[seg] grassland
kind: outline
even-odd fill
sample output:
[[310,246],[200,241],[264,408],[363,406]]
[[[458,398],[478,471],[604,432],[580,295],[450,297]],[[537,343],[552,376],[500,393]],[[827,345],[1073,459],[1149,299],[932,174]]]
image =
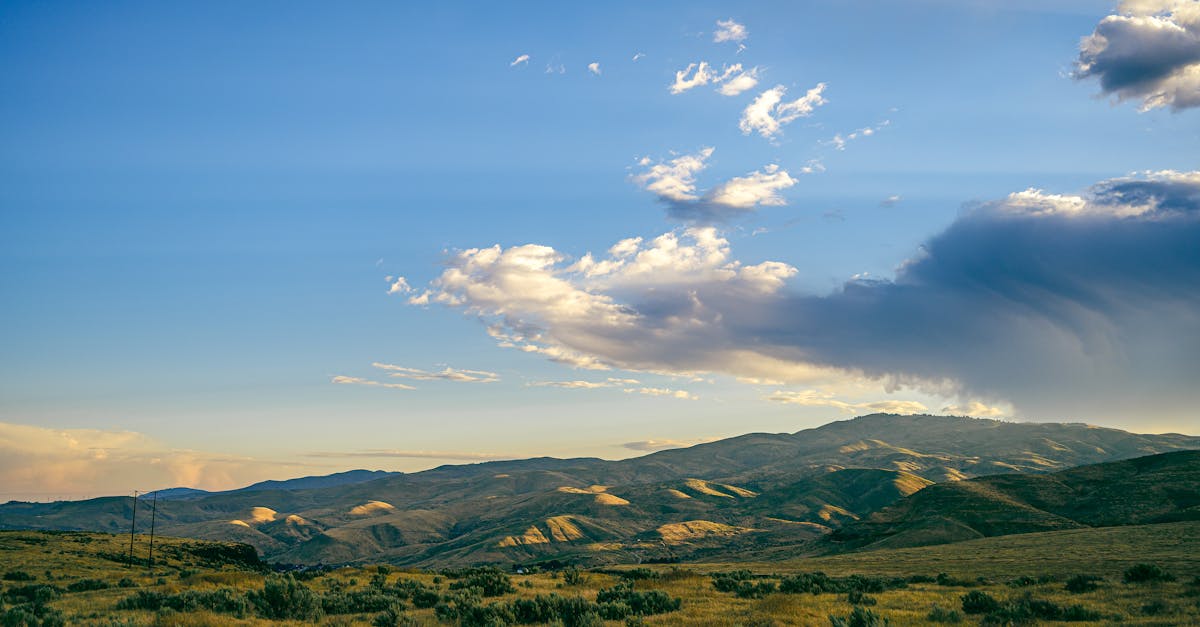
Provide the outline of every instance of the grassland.
[[[853,610],[852,592],[778,592],[777,587],[821,570],[844,585],[861,586],[856,602],[895,626],[928,624],[933,606],[959,612],[963,624],[979,624],[980,616],[962,614],[962,596],[982,591],[1002,603],[1028,597],[1064,608],[1078,604],[1095,618],[1070,624],[1184,625],[1200,623],[1200,522],[1065,531],[983,539],[944,546],[881,551],[797,560],[629,567],[604,571],[566,571],[500,575],[505,582],[497,595],[465,601],[460,589],[474,584],[461,573],[434,573],[375,567],[347,568],[297,577],[318,606],[335,598],[369,600],[406,588],[410,592],[391,606],[394,612],[321,613],[304,618],[270,620],[251,604],[236,612],[117,609],[119,603],[136,595],[224,594],[237,601],[263,594],[265,580],[279,581],[237,545],[166,538],[157,539],[155,568],[146,565],[146,537],[136,538],[138,563],[131,567],[125,561],[130,537],[88,533],[0,532],[0,575],[21,572],[33,581],[1,580],[5,595],[0,614],[22,605],[13,592],[44,585],[60,590],[44,606],[68,624],[95,625],[325,624],[330,625],[409,624],[485,624],[486,612],[451,620],[447,610],[416,606],[432,604],[432,597],[419,604],[413,590],[435,595],[445,607],[468,602],[473,609],[552,595],[595,603],[604,588],[611,591],[628,581],[639,594],[657,590],[681,601],[679,610],[631,618],[630,624],[667,625],[830,625],[829,615],[846,616]],[[1157,564],[1175,580],[1124,584],[1121,573],[1138,563]],[[1073,594],[1065,589],[1065,580],[1080,574],[1097,576],[1096,589]],[[562,624],[627,624],[625,620],[596,621],[595,615],[569,617]],[[723,593],[713,584],[737,578],[740,588]]]

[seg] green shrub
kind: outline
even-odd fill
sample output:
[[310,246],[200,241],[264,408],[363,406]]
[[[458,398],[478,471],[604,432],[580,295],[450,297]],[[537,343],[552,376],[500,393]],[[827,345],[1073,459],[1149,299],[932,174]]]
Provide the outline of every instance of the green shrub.
[[7,581],[22,582],[35,581],[36,577],[24,571],[19,570],[7,571],[3,576],[3,580]]
[[460,579],[450,584],[449,589],[458,590],[472,588],[479,589],[483,597],[493,597],[511,593],[516,591],[509,576],[503,571],[494,567],[484,567],[473,569],[468,569]]
[[971,591],[961,597],[961,605],[964,613],[973,615],[980,614],[987,614],[1000,609],[1000,603],[993,596],[981,591]]
[[1098,582],[1103,580],[1098,576],[1080,574],[1072,577],[1067,580],[1065,586],[1065,590],[1069,592],[1078,594],[1093,591],[1098,588]]
[[584,579],[580,571],[577,568],[569,567],[563,571],[563,583],[568,586],[576,586],[583,583]]
[[311,590],[295,580],[293,576],[289,574],[284,576],[272,575],[267,578],[261,591],[249,591],[247,597],[261,616],[270,619],[285,619],[308,620],[318,618],[321,612],[319,600]]
[[99,579],[90,578],[86,578],[71,583],[67,587],[68,592],[81,592],[107,589],[110,587],[107,582]]
[[1024,625],[1035,624],[1039,621],[1060,621],[1064,622],[1097,621],[1103,619],[1103,615],[1079,605],[1064,607],[1050,601],[1035,599],[1027,595],[1009,602],[988,612],[981,625]]
[[747,582],[755,576],[748,570],[737,570],[728,572],[718,573],[714,573],[710,576],[715,589],[721,592],[734,592],[741,586],[742,582]]
[[38,605],[43,605],[59,597],[62,590],[54,586],[43,584],[29,584],[27,585],[9,588],[4,592],[4,597],[8,602],[16,604],[27,603]]
[[638,615],[651,615],[671,612],[679,610],[682,604],[681,599],[672,597],[663,591],[655,590],[640,592],[634,590],[631,582],[622,582],[611,588],[598,590],[596,602],[602,605],[607,603],[618,604],[623,604],[629,607],[632,613]]
[[140,590],[133,595],[119,601],[116,607],[120,610],[142,610],[157,611],[166,609],[178,612],[192,612],[206,610],[211,612],[245,617],[249,613],[250,603],[245,596],[230,588],[222,588],[214,590],[188,590],[175,594],[171,594],[150,590]]
[[372,627],[414,627],[418,624],[416,620],[405,613],[402,606],[396,605],[392,605],[372,618]]
[[117,587],[122,588],[133,588],[139,585],[131,579],[127,577],[123,577],[117,582]]
[[623,579],[627,579],[633,581],[661,579],[660,573],[654,570],[646,568],[636,568],[634,569],[619,572],[618,575]]
[[352,614],[381,612],[391,609],[396,606],[404,610],[401,600],[375,589],[366,590],[340,591],[332,591],[321,595],[320,604],[325,614]]
[[1123,572],[1123,583],[1141,583],[1164,582],[1174,581],[1175,577],[1154,564],[1141,563],[1131,567]]
[[930,612],[927,616],[927,620],[931,622],[956,624],[962,622],[962,616],[958,611],[946,609],[934,604]]
[[855,606],[851,613],[845,617],[841,617],[833,615],[829,616],[831,627],[886,627],[891,623],[886,619],[881,617],[872,611],[861,606]]

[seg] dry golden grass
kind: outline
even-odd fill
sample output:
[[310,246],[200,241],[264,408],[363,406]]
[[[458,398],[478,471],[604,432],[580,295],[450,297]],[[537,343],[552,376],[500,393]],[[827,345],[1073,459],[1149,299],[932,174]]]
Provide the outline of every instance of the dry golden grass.
[[[707,573],[746,568],[768,580],[778,580],[778,573],[823,571],[832,575],[899,576],[949,574],[960,580],[988,579],[976,586],[912,583],[906,588],[870,595],[877,603],[870,608],[896,627],[930,624],[926,617],[934,605],[959,611],[963,593],[980,589],[1003,601],[1026,594],[1065,606],[1080,604],[1105,616],[1105,621],[1071,625],[1200,625],[1200,588],[1191,580],[1200,574],[1200,521],[1149,526],[1066,531],[988,539],[943,546],[875,552],[777,562],[684,565],[680,568],[652,566],[662,577],[637,581],[637,589],[659,589],[683,600],[681,611],[645,618],[649,625],[828,625],[830,614],[845,615],[853,609],[844,594],[770,594],[758,599],[741,599],[715,590]],[[231,566],[206,566],[182,549],[196,542],[171,538],[157,538],[159,559],[153,573],[143,565],[131,569],[118,560],[128,549],[128,536],[64,533],[0,532],[0,572],[24,570],[43,582],[64,588],[78,579],[93,578],[113,583],[128,577],[138,588],[118,588],[65,594],[50,604],[64,613],[69,625],[224,625],[303,624],[198,612],[186,614],[115,610],[117,603],[140,589],[171,593],[228,588],[243,592],[263,587],[264,574]],[[595,599],[597,591],[620,581],[612,573],[584,572],[580,585],[568,586],[557,572],[511,576],[517,592],[486,601],[500,601],[551,593]],[[378,571],[375,567],[342,568],[306,582],[315,592],[365,588]],[[1123,584],[1120,575],[1130,564],[1154,562],[1177,576],[1177,581],[1157,584]],[[427,572],[391,569],[387,583],[409,578],[446,592],[450,582]],[[1062,582],[1073,573],[1104,576],[1098,590],[1080,594],[1067,593]],[[369,625],[373,614],[326,616],[320,625]],[[432,609],[409,609],[408,614],[420,624],[439,625]],[[1021,575],[1056,579],[1017,588],[1008,581]],[[147,537],[138,535],[136,555],[144,560]],[[1143,607],[1160,602],[1162,613],[1145,615]],[[963,624],[978,624],[978,617],[965,617]]]

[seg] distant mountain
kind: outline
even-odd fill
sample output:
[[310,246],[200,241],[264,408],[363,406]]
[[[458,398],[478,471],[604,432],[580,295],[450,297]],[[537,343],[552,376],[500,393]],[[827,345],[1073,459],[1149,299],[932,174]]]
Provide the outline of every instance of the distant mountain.
[[398,475],[403,473],[378,470],[372,471],[359,469],[326,475],[301,477],[287,480],[267,480],[232,490],[213,492],[185,487],[169,488],[146,494],[146,498],[156,495],[158,499],[173,500],[190,499],[208,495],[267,490],[299,490],[340,486],[366,482],[381,478]]
[[[388,562],[405,565],[435,566],[556,560],[590,564],[711,558],[747,551],[776,550],[789,554],[830,549],[821,538],[942,486],[968,485],[960,480],[1000,473],[1043,474],[1078,466],[1200,447],[1200,438],[1180,435],[1143,435],[1079,424],[1032,424],[940,416],[901,416],[876,414],[788,434],[755,434],[618,461],[544,458],[448,466],[411,474],[340,473],[335,485],[316,485],[329,478],[307,478],[158,503],[158,525],[163,534],[251,543],[271,561],[298,563]],[[0,527],[110,531],[129,530],[130,498],[112,498],[76,502],[0,504]]]
[[985,537],[1078,528],[1200,520],[1200,451],[1183,451],[1082,467],[1045,475],[1019,474],[998,475],[930,486],[870,515],[863,520],[846,524],[829,535],[829,545],[839,548],[896,548],[938,544]]
[[280,481],[270,480],[260,482],[232,491],[239,492],[245,492],[267,490],[301,490],[341,486],[366,482],[386,477],[399,475],[403,473],[378,470],[372,471],[360,469],[320,476],[309,476]]

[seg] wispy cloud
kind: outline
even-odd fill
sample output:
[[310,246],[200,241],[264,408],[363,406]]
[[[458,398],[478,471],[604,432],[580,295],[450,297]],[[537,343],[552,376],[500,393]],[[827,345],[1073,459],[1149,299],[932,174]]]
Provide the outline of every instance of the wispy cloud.
[[810,117],[817,107],[828,103],[822,94],[826,88],[826,83],[820,83],[808,90],[804,96],[792,101],[784,101],[787,90],[783,85],[778,85],[759,94],[752,103],[745,108],[738,125],[744,134],[755,132],[766,138],[772,138],[781,132],[783,126],[801,117]]
[[745,26],[731,19],[726,20],[718,20],[716,23],[717,27],[713,34],[713,41],[717,43],[730,42],[735,42],[740,43],[744,41],[748,38],[748,32]]
[[552,387],[570,389],[595,389],[620,387],[640,384],[640,380],[625,378],[609,378],[602,381],[574,380],[564,381],[542,381],[532,382],[527,385],[532,387]]
[[439,380],[470,383],[491,383],[499,381],[499,374],[487,371],[458,369],[447,367],[439,371],[430,371],[378,362],[373,362],[371,366],[388,372],[390,377],[405,378],[424,381],[432,381]]
[[[775,163],[741,177],[735,177],[717,185],[702,194],[697,191],[696,175],[707,167],[707,161],[713,153],[713,148],[705,148],[695,154],[679,155],[667,161],[655,163],[647,157],[639,161],[639,166],[648,167],[645,171],[632,177],[633,181],[657,196],[667,207],[668,214],[672,217],[690,223],[704,223],[723,222],[761,206],[778,206],[787,204],[780,192],[795,185],[798,181]],[[814,168],[805,166],[804,173],[816,172]]]
[[592,62],[587,65],[588,71],[597,76],[601,75],[600,63],[596,62]]
[[510,63],[510,67],[514,67],[519,65],[528,64],[531,58],[530,54],[522,54],[517,57]]
[[631,394],[636,394],[663,397],[668,397],[685,400],[695,400],[699,398],[688,391],[668,388],[646,387],[637,387],[635,388],[624,388],[623,392]]
[[880,204],[881,207],[892,207],[899,203],[903,198],[899,195],[891,195],[881,201]]
[[638,52],[633,55],[633,56],[631,60],[635,62],[642,58],[646,56],[643,52]]
[[415,390],[415,387],[398,383],[391,383],[381,382],[364,378],[339,375],[332,377],[331,382],[335,384],[344,385],[355,385],[370,386],[386,388],[406,390]]
[[677,95],[694,88],[710,84],[720,85],[717,91],[723,95],[730,96],[735,96],[757,85],[760,68],[756,67],[745,70],[741,64],[725,65],[719,72],[707,62],[701,61],[697,63],[691,63],[684,69],[676,72],[674,81],[669,87],[670,93]]
[[839,133],[829,140],[824,143],[840,151],[845,150],[847,144],[861,138],[871,137],[891,124],[890,120],[884,120],[874,126],[863,127],[845,135]]
[[713,437],[706,437],[686,440],[668,439],[650,439],[625,443],[621,446],[627,449],[642,452],[653,452],[663,450],[689,447],[694,445],[716,441],[721,438]]
[[805,391],[776,391],[772,394],[765,397],[766,400],[783,403],[807,406],[832,407],[847,413],[860,412],[879,412],[899,414],[912,414],[928,412],[928,408],[918,401],[888,400],[852,403],[837,399],[834,395],[813,390]]

